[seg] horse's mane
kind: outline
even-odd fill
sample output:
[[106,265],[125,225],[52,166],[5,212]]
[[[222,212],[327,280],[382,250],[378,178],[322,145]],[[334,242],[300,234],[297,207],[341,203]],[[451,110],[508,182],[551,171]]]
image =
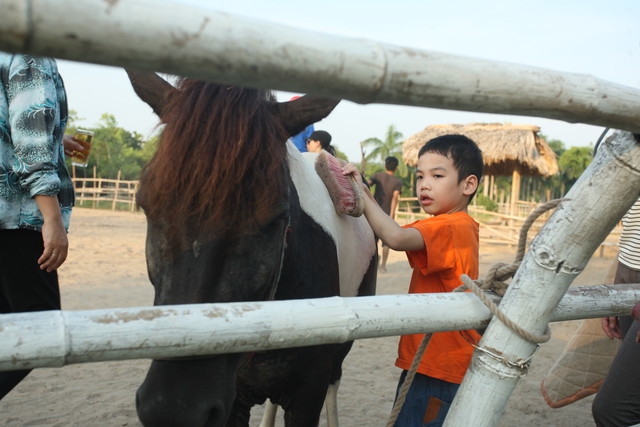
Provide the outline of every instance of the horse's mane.
[[286,133],[280,123],[267,108],[269,93],[261,90],[182,79],[178,85],[179,92],[170,100],[162,116],[166,123],[157,152],[142,172],[141,189],[144,195],[143,206],[149,219],[159,220],[169,227],[171,241],[180,230],[214,230],[217,235],[229,235],[254,231],[261,221],[267,219],[273,204],[285,194],[287,184],[283,178],[287,172],[286,159]]

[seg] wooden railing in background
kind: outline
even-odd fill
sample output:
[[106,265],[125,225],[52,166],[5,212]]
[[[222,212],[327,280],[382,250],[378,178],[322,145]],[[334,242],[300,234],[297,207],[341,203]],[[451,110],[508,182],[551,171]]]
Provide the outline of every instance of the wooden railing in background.
[[135,196],[138,185],[138,180],[120,180],[120,173],[119,171],[116,179],[96,178],[72,178],[76,194],[76,206],[83,207],[100,208],[104,209],[109,207],[114,210],[124,204],[131,213],[136,209]]
[[[520,230],[527,217],[538,205],[527,202],[527,206],[520,206],[518,210],[519,216],[514,216],[497,212],[488,211],[482,206],[471,204],[468,208],[469,213],[480,225],[480,242],[486,244],[498,244],[514,246],[518,244]],[[395,220],[400,224],[406,224],[421,219],[431,217],[421,209],[416,197],[399,198],[395,214]],[[605,249],[609,248],[617,252],[619,238],[622,228],[619,224],[610,234],[608,238],[600,245],[599,252],[600,257],[604,256]],[[553,211],[545,213],[538,218],[531,228],[528,234],[528,243],[532,240]]]

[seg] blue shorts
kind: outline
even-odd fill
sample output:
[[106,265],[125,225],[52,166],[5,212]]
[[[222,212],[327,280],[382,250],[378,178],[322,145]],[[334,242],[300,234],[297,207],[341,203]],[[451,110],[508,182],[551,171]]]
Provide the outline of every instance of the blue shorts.
[[[460,385],[416,373],[400,413],[393,427],[438,427],[442,426],[451,404]],[[396,399],[407,374],[406,370],[402,372],[396,392]]]

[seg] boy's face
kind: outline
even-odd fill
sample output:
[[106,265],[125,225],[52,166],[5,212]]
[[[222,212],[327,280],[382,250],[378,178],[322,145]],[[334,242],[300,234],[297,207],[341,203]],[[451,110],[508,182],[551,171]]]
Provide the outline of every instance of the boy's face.
[[458,212],[462,211],[466,212],[470,197],[477,188],[477,177],[471,175],[458,183],[458,172],[453,164],[453,159],[431,152],[426,152],[419,158],[417,172],[417,195],[421,206],[426,213],[433,215]]

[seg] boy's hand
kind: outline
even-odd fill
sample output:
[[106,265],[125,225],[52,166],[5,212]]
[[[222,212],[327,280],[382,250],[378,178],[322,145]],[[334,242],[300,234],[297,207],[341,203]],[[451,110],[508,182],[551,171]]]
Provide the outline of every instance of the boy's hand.
[[342,170],[344,176],[345,175],[353,175],[355,179],[361,187],[363,184],[362,177],[358,169],[355,165],[355,164],[350,162],[345,165],[344,166]]
[[[369,187],[364,183],[362,175],[359,171],[355,164],[351,163],[346,163],[343,167],[342,171],[345,176],[349,175],[353,175],[354,178],[358,184],[369,198],[377,204],[373,196],[370,191]],[[365,209],[366,211],[366,206]]]

